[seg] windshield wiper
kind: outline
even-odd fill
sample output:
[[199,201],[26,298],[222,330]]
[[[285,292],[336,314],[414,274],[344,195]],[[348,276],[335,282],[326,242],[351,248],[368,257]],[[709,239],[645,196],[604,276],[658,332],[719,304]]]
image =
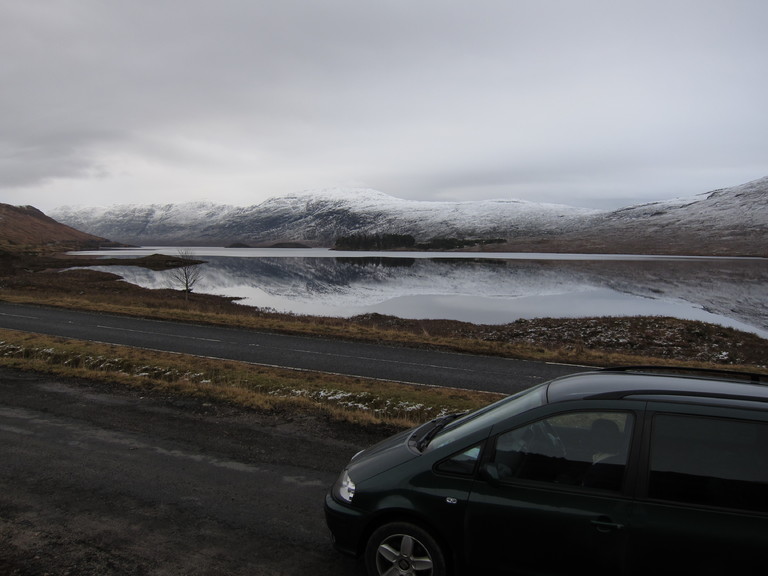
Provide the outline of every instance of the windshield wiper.
[[419,452],[423,452],[435,436],[452,421],[466,414],[466,412],[460,412],[462,413],[449,414],[441,417],[434,420],[434,425],[418,442],[416,446]]

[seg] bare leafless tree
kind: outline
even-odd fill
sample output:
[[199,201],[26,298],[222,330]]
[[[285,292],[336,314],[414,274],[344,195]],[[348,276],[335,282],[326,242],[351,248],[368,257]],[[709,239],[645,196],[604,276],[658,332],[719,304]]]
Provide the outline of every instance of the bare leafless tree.
[[186,249],[179,249],[177,253],[180,260],[180,265],[170,270],[169,274],[173,286],[180,286],[185,293],[185,299],[186,299],[202,276],[201,262],[195,261],[193,251]]

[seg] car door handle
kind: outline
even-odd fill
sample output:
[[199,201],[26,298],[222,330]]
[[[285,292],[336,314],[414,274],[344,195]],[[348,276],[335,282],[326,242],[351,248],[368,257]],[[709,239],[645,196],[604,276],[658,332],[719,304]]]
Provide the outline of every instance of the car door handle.
[[599,518],[592,520],[591,523],[600,532],[604,533],[609,532],[615,530],[620,530],[624,528],[624,524],[613,522],[609,517],[599,517]]

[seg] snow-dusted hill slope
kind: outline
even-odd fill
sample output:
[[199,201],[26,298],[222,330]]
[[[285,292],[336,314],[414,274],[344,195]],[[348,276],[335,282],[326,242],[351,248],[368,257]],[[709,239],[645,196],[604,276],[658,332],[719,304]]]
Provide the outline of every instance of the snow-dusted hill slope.
[[510,239],[507,249],[514,251],[537,251],[560,252],[660,254],[751,256],[768,257],[768,176],[742,185],[708,192],[692,197],[639,205],[591,216],[585,219],[583,226],[551,236],[522,234]]
[[360,233],[413,234],[419,241],[437,237],[506,237],[510,234],[525,233],[552,233],[577,227],[585,216],[594,215],[595,211],[560,205],[541,204],[512,200],[461,202],[427,202],[402,200],[370,189],[327,189],[310,191],[270,199],[258,205],[246,207],[200,203],[158,205],[119,205],[107,208],[60,207],[51,214],[54,218],[75,228],[96,234],[97,229],[107,237],[124,243],[150,245],[193,244],[224,245],[236,242],[247,244],[283,241],[296,241],[314,245],[332,246],[338,236]]
[[371,189],[335,189],[315,190],[270,199],[260,204],[246,207],[200,203],[156,205],[120,205],[104,208],[61,207],[50,213],[53,218],[76,229],[123,243],[143,245],[205,245],[218,246],[240,243],[250,245],[290,241],[316,246],[332,246],[338,237],[357,233],[412,234],[418,242],[437,237],[486,238],[506,238],[509,243],[502,248],[510,251],[752,255],[768,256],[768,176],[746,184],[705,193],[694,197],[640,205],[609,212],[603,212],[560,205],[531,203],[517,200],[458,202],[430,202],[401,200]]
[[656,229],[683,224],[690,226],[712,226],[719,229],[728,229],[736,231],[742,228],[765,228],[768,224],[768,176],[742,185],[701,194],[692,198],[670,200],[631,207],[606,214],[603,218],[606,224],[624,223],[629,224],[636,220],[652,221]]

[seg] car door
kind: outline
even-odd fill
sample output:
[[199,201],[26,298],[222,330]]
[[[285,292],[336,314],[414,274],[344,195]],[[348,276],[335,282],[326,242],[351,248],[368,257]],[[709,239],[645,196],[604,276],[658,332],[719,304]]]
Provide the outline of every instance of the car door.
[[614,409],[607,405],[595,409],[566,411],[539,418],[493,435],[481,467],[480,478],[473,487],[466,513],[467,558],[473,574],[620,574],[626,547],[626,525],[632,513],[630,458],[639,418],[636,411]]
[[633,520],[632,534],[626,561],[636,574],[766,574],[765,554],[768,549],[768,414],[764,411],[751,411],[694,407],[666,404],[650,404],[644,445],[649,447],[642,460],[644,464],[640,474],[638,510]]

